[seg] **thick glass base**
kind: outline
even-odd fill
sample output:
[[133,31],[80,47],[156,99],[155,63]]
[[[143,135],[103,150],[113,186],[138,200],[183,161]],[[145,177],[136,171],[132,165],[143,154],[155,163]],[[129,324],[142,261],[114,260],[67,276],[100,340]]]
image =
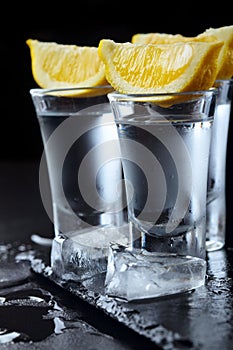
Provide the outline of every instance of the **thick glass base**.
[[205,284],[206,268],[206,262],[204,259],[188,256],[184,256],[166,253],[150,252],[138,249],[130,250],[128,248],[117,245],[111,245],[108,260],[108,265],[105,283],[106,287],[106,294],[110,296],[120,298],[129,301],[160,297],[168,295],[186,292],[199,287]]
[[204,259],[206,258],[206,253],[205,226],[205,221],[200,219],[198,225],[191,227],[183,226],[179,226],[180,232],[176,232],[172,235],[166,235],[165,230],[166,226],[160,225],[160,227],[156,226],[155,225],[155,229],[163,229],[162,233],[165,233],[160,235],[150,234],[142,231],[134,222],[130,221],[129,225],[130,229],[131,249],[140,249],[145,250],[149,252],[153,252],[169,254],[174,254],[182,256],[192,256]]
[[107,268],[107,259],[110,243],[115,242],[126,245],[128,244],[128,226],[126,223],[124,226],[118,227],[112,226],[89,228],[81,231],[70,233],[68,237],[60,235],[57,236],[53,239],[51,253],[51,266],[56,277],[63,280],[81,281],[92,277],[97,274],[105,272]]
[[214,251],[219,250],[223,248],[225,244],[226,221],[226,213],[225,196],[219,195],[213,198],[212,199],[209,193],[209,199],[207,205],[207,210],[206,233],[206,250],[210,252],[210,251]]
[[225,242],[211,240],[207,240],[206,243],[206,248],[207,252],[210,252],[219,250],[223,248],[225,244]]

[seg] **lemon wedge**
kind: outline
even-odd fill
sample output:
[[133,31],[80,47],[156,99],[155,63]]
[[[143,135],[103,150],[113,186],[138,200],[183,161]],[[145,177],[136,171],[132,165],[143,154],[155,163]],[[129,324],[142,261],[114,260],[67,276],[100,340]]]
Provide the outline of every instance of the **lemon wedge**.
[[[30,50],[32,74],[35,81],[41,88],[50,89],[56,89],[88,87],[93,87],[101,85],[109,85],[105,77],[105,70],[104,65],[99,56],[97,47],[80,46],[59,44],[54,42],[42,42],[38,40],[28,39],[26,42]],[[66,91],[65,95],[85,94],[90,95],[94,93],[90,90],[84,90],[70,90]],[[94,94],[98,94],[98,89],[95,89]]]
[[159,32],[151,33],[139,33],[132,35],[131,42],[135,44],[173,44],[179,42],[201,41],[207,42],[216,41],[220,41],[224,42],[224,44],[219,55],[218,64],[218,71],[216,79],[230,79],[233,75],[233,25],[229,26],[225,26],[217,28],[210,28],[206,30],[202,33],[196,36],[192,37],[187,37],[180,34],[176,34],[158,33]]
[[225,26],[217,28],[210,28],[208,29],[204,32],[198,35],[197,38],[203,39],[207,39],[213,37],[214,37],[218,40],[224,42],[224,46],[223,46],[219,56],[219,60],[218,65],[219,65],[218,72],[216,79],[229,79],[233,77],[233,25],[229,26]]
[[147,44],[117,43],[109,39],[102,39],[99,44],[98,49],[99,55],[105,66],[105,76],[114,89],[121,93],[128,94],[133,94],[166,93],[202,90],[207,90],[212,87],[216,78],[218,66],[218,59],[223,43],[218,41],[204,42],[181,42],[172,44]]

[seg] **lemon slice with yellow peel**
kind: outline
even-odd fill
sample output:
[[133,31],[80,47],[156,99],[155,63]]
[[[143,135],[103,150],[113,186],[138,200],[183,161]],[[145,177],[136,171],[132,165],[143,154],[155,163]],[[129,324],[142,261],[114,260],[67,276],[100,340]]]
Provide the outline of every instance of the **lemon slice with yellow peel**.
[[224,45],[220,53],[219,58],[219,66],[218,73],[216,79],[229,79],[233,77],[233,25],[229,26],[227,26],[216,28],[210,28],[208,29],[204,32],[198,35],[197,38],[202,39],[207,39],[208,41],[208,38],[214,37],[218,40],[224,42]]
[[233,75],[233,25],[231,26],[227,26],[216,28],[210,28],[198,35],[194,37],[187,37],[180,34],[175,34],[157,33],[142,33],[134,34],[131,39],[132,43],[139,44],[150,44],[148,43],[157,44],[173,44],[178,42],[201,41],[207,42],[216,41],[223,41],[224,43],[219,56],[218,63],[218,71],[216,79],[230,79]]
[[99,91],[98,89],[90,90],[68,90],[69,88],[92,87],[103,85],[109,85],[105,77],[105,72],[104,65],[99,56],[97,47],[80,46],[72,45],[65,45],[52,42],[43,42],[29,38],[26,43],[30,49],[31,59],[32,74],[35,81],[41,88],[50,89],[67,89],[63,94],[74,96],[75,94],[90,95],[96,95]]
[[107,79],[114,89],[123,94],[148,94],[181,92],[207,90],[212,87],[216,78],[219,54],[223,44],[222,42],[183,42],[171,44],[147,44],[117,43],[112,40],[106,39],[102,39],[99,44],[98,51],[101,58],[105,65],[105,74]]

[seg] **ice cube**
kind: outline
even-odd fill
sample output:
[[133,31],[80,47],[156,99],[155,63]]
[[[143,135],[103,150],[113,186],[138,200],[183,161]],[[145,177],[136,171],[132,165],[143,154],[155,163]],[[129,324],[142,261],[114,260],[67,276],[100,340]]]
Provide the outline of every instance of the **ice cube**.
[[184,256],[173,254],[150,252],[143,250],[136,249],[132,250],[124,246],[112,244],[109,249],[107,271],[105,281],[105,291],[108,296],[120,298],[129,301],[151,298],[159,297],[188,291],[204,285],[205,281],[206,267],[206,261],[200,258],[189,256]]
[[111,242],[116,242],[120,244],[128,245],[129,235],[128,223],[120,227],[109,227],[109,226],[98,228],[87,229],[80,232],[75,232],[70,235],[69,238],[58,236],[53,239],[51,254],[51,264],[54,274],[60,277],[64,280],[68,280],[81,281],[100,273],[106,272],[107,266],[108,250]]

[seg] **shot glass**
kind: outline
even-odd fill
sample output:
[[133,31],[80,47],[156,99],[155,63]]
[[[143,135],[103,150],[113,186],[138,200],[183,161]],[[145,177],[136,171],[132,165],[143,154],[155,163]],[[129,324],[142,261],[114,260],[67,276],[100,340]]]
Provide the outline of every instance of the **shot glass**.
[[226,228],[226,190],[225,186],[226,180],[226,163],[227,147],[229,123],[230,118],[233,90],[233,79],[227,80],[218,80],[214,83],[218,90],[215,113],[210,150],[209,168],[208,175],[207,202],[207,208],[206,247],[207,251],[214,251],[223,248],[225,244]]
[[[112,90],[110,86],[99,86],[97,87],[83,87],[76,89],[51,90],[37,89],[31,89],[30,92],[38,120],[44,147],[40,165],[40,187],[41,197],[45,208],[54,226],[54,236],[51,252],[51,264],[54,274],[62,279],[82,280],[106,269],[109,242],[126,242],[128,238],[128,230],[125,231],[126,220],[123,195],[122,169],[117,131],[109,102],[106,93]],[[46,168],[51,191],[51,199],[48,194],[46,183]]]
[[142,299],[183,292],[203,285],[205,281],[206,265],[206,213],[207,177],[209,154],[215,103],[216,89],[211,89],[207,91],[153,95],[125,95],[114,91],[108,94],[117,127],[120,144],[123,169],[126,186],[128,217],[130,228],[130,240],[129,245],[125,247],[114,245],[110,247],[106,280],[106,293],[112,296],[120,297],[127,300]]

